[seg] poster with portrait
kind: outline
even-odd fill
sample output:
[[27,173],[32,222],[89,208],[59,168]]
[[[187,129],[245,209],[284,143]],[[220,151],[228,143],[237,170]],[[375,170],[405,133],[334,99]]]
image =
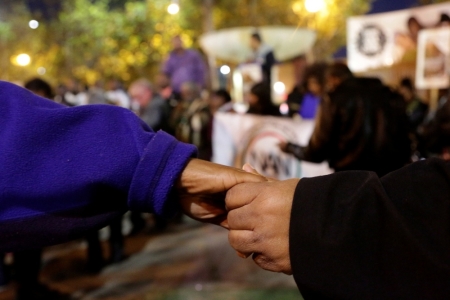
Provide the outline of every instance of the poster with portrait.
[[291,178],[312,177],[333,173],[326,162],[320,164],[316,164],[297,160],[294,156],[284,153],[279,149],[278,144],[283,141],[288,141],[306,146],[314,128],[314,121],[296,120],[285,118],[235,114],[227,113],[217,113],[214,118],[213,133],[213,161],[220,164],[241,168],[246,163],[251,164],[257,171],[266,176],[282,180]]
[[450,67],[449,63],[450,55],[450,27],[443,27],[441,28],[423,30],[419,33],[418,44],[417,66],[416,69],[416,86],[420,89],[436,89],[447,88],[449,85]]
[[353,72],[364,72],[373,69],[386,68],[399,63],[406,63],[415,64],[416,60],[419,34],[422,30],[450,26],[450,2],[445,3],[425,6],[386,13],[369,15],[349,18],[347,22],[347,39],[348,65]]

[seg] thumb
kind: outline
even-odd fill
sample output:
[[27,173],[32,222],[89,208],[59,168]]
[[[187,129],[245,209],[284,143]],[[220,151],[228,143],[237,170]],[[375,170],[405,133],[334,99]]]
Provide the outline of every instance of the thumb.
[[255,174],[256,175],[260,175],[250,164],[246,163],[245,165],[244,163],[243,170],[249,173]]

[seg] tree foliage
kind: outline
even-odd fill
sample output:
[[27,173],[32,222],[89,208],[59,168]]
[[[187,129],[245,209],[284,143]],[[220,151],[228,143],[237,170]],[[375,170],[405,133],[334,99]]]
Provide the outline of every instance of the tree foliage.
[[292,7],[293,10],[298,17],[298,26],[309,28],[316,30],[317,34],[317,41],[313,50],[314,56],[318,59],[325,59],[329,57],[340,47],[346,44],[346,22],[348,17],[363,14],[370,10],[372,0],[326,0],[326,8],[316,13],[311,13],[306,10],[305,5],[305,0],[298,0],[293,2]]
[[[23,80],[36,75],[37,67],[44,67],[48,70],[46,75],[53,83],[74,77],[90,85],[99,79],[118,78],[126,82],[142,76],[151,77],[157,73],[160,65],[170,50],[172,37],[179,34],[188,46],[196,45],[196,40],[207,27],[206,20],[208,15],[212,13],[213,27],[217,29],[241,26],[287,25],[313,28],[319,32],[319,41],[316,46],[315,53],[320,58],[327,57],[345,43],[345,21],[348,16],[363,13],[369,9],[369,0],[327,0],[327,9],[315,14],[307,13],[304,7],[304,0],[213,0],[180,0],[181,12],[174,16],[167,13],[168,0],[75,0],[62,2],[61,10],[52,21],[41,20],[41,27],[32,31],[28,26],[28,21],[39,16],[32,16],[25,6],[17,2],[11,1],[14,11],[1,18],[0,25],[0,78],[11,80]],[[32,58],[32,63],[26,67],[21,67],[11,64],[11,58],[22,52],[28,53]],[[205,4],[214,3],[211,10]]]

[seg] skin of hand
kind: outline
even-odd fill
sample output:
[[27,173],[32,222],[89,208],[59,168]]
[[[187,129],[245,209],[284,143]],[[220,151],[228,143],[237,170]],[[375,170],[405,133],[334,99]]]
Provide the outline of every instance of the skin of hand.
[[[291,212],[294,193],[300,179],[292,179],[284,181],[270,181],[255,183],[246,183],[240,184],[228,191],[226,198],[227,209],[230,210],[228,214],[229,240],[232,247],[237,251],[239,256],[246,257],[253,254],[253,259],[257,265],[264,269],[275,272],[282,272],[286,274],[292,274],[289,252],[289,229]],[[248,165],[243,167],[250,172],[255,173]]]
[[197,159],[191,159],[188,163],[177,182],[176,186],[181,207],[184,213],[195,220],[216,224],[228,229],[227,220],[227,216],[228,212],[225,205],[225,197],[228,190],[238,184],[248,182],[254,183],[267,181],[266,178],[256,173],[250,173],[243,170],[216,164],[210,162]]

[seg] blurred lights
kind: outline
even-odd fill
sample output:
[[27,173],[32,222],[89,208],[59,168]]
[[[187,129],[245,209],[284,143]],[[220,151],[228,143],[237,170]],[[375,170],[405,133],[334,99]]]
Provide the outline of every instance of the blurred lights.
[[179,5],[177,4],[179,3],[171,3],[168,7],[167,11],[168,11],[169,14],[174,15],[178,13],[180,9]]
[[40,67],[37,69],[37,73],[40,75],[45,75],[46,73],[46,69],[44,67]]
[[20,66],[26,66],[30,64],[31,60],[30,56],[28,54],[22,53],[24,54],[19,54],[15,59],[15,63]]
[[229,66],[225,65],[223,65],[220,69],[221,74],[226,75],[230,74],[231,70]]
[[29,20],[29,27],[32,29],[37,29],[39,26],[39,22],[35,20],[31,20],[30,22]]
[[284,93],[286,88],[284,83],[280,82],[276,82],[274,85],[274,90],[276,94],[282,94]]
[[308,12],[312,13],[316,13],[324,9],[326,5],[324,0],[306,0],[305,3],[305,7]]
[[283,115],[287,115],[289,112],[289,107],[287,103],[282,103],[279,108],[281,114]]

